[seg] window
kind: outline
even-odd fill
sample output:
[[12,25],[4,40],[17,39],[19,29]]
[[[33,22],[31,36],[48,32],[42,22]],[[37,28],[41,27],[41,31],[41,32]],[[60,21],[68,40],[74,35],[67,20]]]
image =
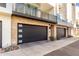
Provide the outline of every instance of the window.
[[25,14],[30,15],[31,15],[31,9],[29,4],[25,4]]
[[29,4],[25,4],[25,13],[29,15],[36,16],[37,8]]
[[5,7],[6,9],[6,3],[0,3],[1,8],[2,7]]
[[47,13],[43,12],[42,12],[41,16],[42,14],[42,18],[47,19],[48,19],[48,15],[49,16]]
[[24,3],[16,3],[16,10],[17,12],[24,13]]
[[36,16],[37,8],[33,7],[31,9],[31,14],[34,16]]

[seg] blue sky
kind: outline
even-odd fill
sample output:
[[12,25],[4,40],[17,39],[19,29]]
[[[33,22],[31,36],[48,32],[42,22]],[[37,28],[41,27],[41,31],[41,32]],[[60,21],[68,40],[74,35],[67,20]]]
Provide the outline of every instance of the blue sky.
[[79,6],[79,3],[76,3],[76,6]]

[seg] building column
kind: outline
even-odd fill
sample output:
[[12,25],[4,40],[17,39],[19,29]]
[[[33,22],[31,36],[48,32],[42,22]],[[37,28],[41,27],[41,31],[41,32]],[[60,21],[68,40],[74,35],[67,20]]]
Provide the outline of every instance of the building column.
[[67,30],[68,36],[71,35],[71,28],[68,28]]
[[2,24],[2,48],[5,48],[11,46],[11,18],[10,17],[6,17],[5,20],[3,17]]
[[77,27],[75,31],[75,36],[76,36],[78,32],[77,31]]
[[57,38],[56,27],[56,25],[51,25],[51,37],[55,38],[53,39],[56,40]]
[[56,41],[57,39],[57,29],[55,24],[53,27],[53,36]]
[[71,31],[71,35],[74,37],[76,37],[76,28],[72,28]]
[[71,36],[74,36],[74,32],[75,34],[74,30],[76,29],[71,29]]
[[38,16],[36,17],[41,17],[41,12],[42,11],[38,10],[36,15]]
[[69,32],[67,28],[66,29],[66,37],[68,37],[69,33],[67,32]]

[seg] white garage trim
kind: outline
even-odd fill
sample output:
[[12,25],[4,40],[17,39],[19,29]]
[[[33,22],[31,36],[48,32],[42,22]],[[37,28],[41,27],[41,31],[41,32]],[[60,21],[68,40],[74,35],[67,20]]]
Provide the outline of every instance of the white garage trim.
[[5,47],[11,46],[11,19],[6,19],[8,18],[2,20],[2,48],[7,48]]

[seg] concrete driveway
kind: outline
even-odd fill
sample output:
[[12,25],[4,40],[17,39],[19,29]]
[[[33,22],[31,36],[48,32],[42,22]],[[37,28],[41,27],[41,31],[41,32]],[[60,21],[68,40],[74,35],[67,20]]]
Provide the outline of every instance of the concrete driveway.
[[68,45],[62,48],[56,50],[49,53],[45,54],[45,56],[79,56],[79,39],[78,41]]
[[[78,40],[79,40],[79,38],[64,38],[60,40],[56,40],[56,41],[38,41],[38,42],[26,43],[26,44],[21,44],[21,45],[19,45],[20,46],[20,49],[17,50],[11,51],[10,52],[2,53],[2,54],[0,54],[1,56],[43,56],[43,55],[51,55],[49,52],[56,51],[57,49],[61,49],[62,47],[64,47],[72,43],[77,42],[77,41],[79,42]],[[68,49],[71,50],[72,48],[70,49],[69,46],[68,47],[66,47],[66,49]],[[72,50],[72,52],[75,50]],[[53,53],[54,56],[54,53]],[[64,48],[65,49],[65,48]],[[78,51],[78,50],[77,51]],[[56,55],[56,54],[55,55]],[[57,54],[58,55],[58,54]],[[66,55],[66,54],[65,55]]]

